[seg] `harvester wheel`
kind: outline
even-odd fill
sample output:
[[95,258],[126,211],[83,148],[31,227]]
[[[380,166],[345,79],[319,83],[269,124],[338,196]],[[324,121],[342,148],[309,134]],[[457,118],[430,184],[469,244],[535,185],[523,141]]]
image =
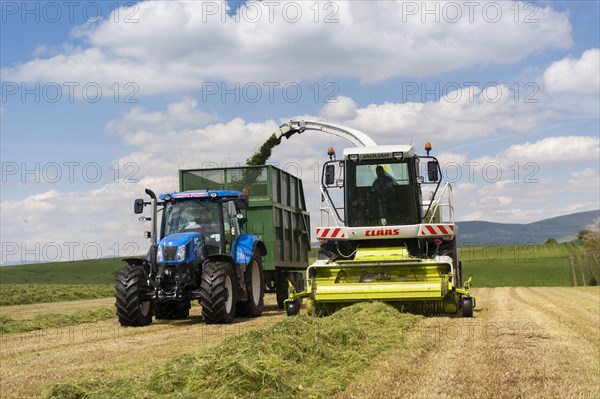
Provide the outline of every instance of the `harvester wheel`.
[[244,317],[257,317],[262,314],[264,307],[264,293],[265,289],[264,280],[264,273],[260,256],[256,256],[247,267],[244,278],[248,297],[248,301],[238,302],[236,305],[236,315]]
[[173,320],[182,319],[186,319],[189,315],[190,304],[189,301],[171,301],[167,302],[162,302],[154,303],[154,313],[156,318],[159,319]]
[[287,316],[294,316],[300,313],[300,303],[296,300],[290,300],[286,302],[286,312]]
[[[276,295],[278,307],[280,309],[284,309],[285,305],[284,302],[289,296],[289,286],[288,281],[291,282],[297,292],[300,292],[304,290],[304,281],[301,273],[293,272],[279,272],[277,276]],[[303,305],[302,304],[302,299],[299,299],[299,306]]]
[[131,265],[127,264],[117,274],[115,285],[117,314],[119,322],[122,326],[145,326],[151,324],[153,311],[151,300],[143,300],[143,290],[146,283],[146,279],[142,265]]
[[473,317],[473,307],[472,298],[463,297],[461,300],[462,316],[465,317]]
[[210,261],[203,264],[201,290],[201,298],[202,314],[205,322],[211,324],[221,324],[230,323],[234,320],[235,312],[236,299],[235,290],[235,276],[233,268],[230,263],[222,261]]

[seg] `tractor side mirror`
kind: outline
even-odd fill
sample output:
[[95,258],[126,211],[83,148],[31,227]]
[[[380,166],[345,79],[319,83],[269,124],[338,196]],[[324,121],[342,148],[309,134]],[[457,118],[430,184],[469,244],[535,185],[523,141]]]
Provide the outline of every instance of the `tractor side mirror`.
[[335,181],[335,166],[331,164],[325,166],[325,185],[328,186],[334,185]]
[[439,166],[437,161],[429,161],[427,164],[428,180],[431,182],[436,182],[439,180],[439,176],[438,169],[439,171]]
[[136,214],[140,214],[143,212],[144,208],[144,203],[143,199],[136,199],[134,202],[134,213]]

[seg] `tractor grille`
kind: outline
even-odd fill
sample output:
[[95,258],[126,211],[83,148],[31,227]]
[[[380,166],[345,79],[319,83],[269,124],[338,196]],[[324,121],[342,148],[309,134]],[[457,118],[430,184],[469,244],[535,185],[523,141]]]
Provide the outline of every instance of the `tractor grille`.
[[170,261],[175,260],[176,255],[178,246],[166,246],[165,245],[164,250],[165,261]]

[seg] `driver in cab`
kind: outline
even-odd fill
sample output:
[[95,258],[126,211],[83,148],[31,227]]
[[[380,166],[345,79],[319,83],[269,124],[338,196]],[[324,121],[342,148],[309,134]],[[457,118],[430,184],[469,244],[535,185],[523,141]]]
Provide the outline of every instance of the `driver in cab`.
[[184,211],[183,216],[187,222],[183,229],[195,229],[214,230],[214,222],[211,217],[208,211],[203,211],[199,209],[189,208]]
[[384,167],[380,165],[376,167],[376,174],[377,176],[372,185],[372,190],[376,192],[382,192],[393,187],[396,183],[392,177],[385,172]]

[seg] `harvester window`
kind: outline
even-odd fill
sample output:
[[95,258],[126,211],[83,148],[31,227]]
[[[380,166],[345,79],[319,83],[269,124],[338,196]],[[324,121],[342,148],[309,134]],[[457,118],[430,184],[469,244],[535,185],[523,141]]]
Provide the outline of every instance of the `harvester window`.
[[347,222],[349,226],[368,226],[413,224],[417,222],[417,212],[415,203],[416,193],[410,178],[412,164],[407,162],[387,163],[375,163],[365,164],[353,164],[354,168],[350,165],[347,176]]

